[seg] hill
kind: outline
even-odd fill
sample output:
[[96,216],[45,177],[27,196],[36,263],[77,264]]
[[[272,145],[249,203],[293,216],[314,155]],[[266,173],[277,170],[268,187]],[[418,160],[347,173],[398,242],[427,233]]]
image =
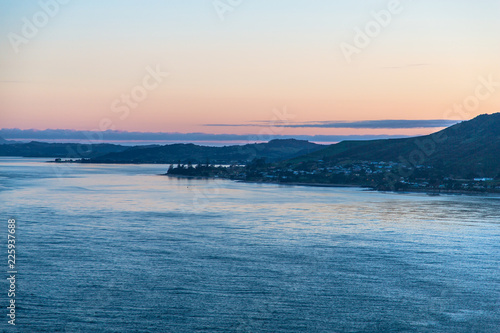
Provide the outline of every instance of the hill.
[[6,140],[4,138],[0,136],[0,144],[9,144],[14,142]]
[[97,163],[175,163],[179,162],[184,163],[204,163],[208,161],[218,164],[244,164],[256,158],[264,158],[270,161],[279,161],[303,155],[322,149],[324,146],[302,140],[288,139],[276,139],[272,140],[267,143],[251,144],[239,146],[210,147],[191,144],[175,144],[162,146],[144,147],[137,146],[129,148],[124,151],[111,153],[92,158],[86,162]]
[[469,121],[465,121],[430,135],[410,138],[363,141],[344,141],[313,153],[301,156],[290,160],[291,164],[296,164],[321,160],[329,164],[343,164],[355,161],[393,162],[405,164],[410,167],[415,167],[424,165],[432,167],[442,173],[454,177],[495,177],[500,174],[500,112],[489,115],[481,115]]

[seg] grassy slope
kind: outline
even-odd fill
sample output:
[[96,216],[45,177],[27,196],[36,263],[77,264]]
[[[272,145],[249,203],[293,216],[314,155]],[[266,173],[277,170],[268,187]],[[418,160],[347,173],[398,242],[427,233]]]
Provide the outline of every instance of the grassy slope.
[[350,161],[387,161],[415,163],[434,166],[446,173],[457,177],[472,173],[481,176],[494,177],[500,173],[500,113],[489,115],[481,115],[472,120],[460,123],[431,135],[411,138],[365,141],[344,141],[313,153],[289,160],[293,163],[297,163],[321,159],[326,162],[339,163]]

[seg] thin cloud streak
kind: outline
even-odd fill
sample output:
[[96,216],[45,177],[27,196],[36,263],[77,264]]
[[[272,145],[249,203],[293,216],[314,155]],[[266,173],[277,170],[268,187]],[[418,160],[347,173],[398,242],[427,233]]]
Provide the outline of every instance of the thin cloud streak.
[[334,128],[357,129],[404,129],[427,128],[442,128],[451,126],[459,122],[458,120],[440,119],[432,119],[428,120],[373,120],[349,122],[339,121],[306,122],[300,123],[276,123],[271,124],[268,122],[255,123],[239,124],[204,124],[204,126],[219,127],[261,127],[268,126],[290,128]]
[[430,66],[432,64],[424,63],[417,63],[415,64],[409,64],[398,66],[387,66],[381,67],[384,69],[400,69],[416,67]]

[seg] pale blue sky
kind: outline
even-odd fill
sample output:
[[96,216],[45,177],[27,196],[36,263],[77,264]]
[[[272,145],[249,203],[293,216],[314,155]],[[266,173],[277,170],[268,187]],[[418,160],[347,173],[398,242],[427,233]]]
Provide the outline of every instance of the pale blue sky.
[[[355,26],[363,29],[373,19],[370,12],[385,10],[390,1],[368,0],[360,1],[244,0],[221,20],[211,1],[120,0],[100,1],[73,0],[59,8],[59,12],[15,53],[9,41],[9,32],[22,35],[23,17],[31,18],[42,9],[38,1],[3,0],[0,4],[0,96],[0,127],[93,129],[100,118],[107,116],[113,100],[141,81],[146,66],[160,65],[172,75],[157,91],[152,92],[134,115],[115,124],[119,130],[184,131],[207,130],[199,126],[208,123],[243,123],[256,119],[268,119],[273,108],[286,106],[295,111],[297,121],[404,119],[441,119],[446,107],[461,101],[475,90],[478,76],[493,75],[500,78],[498,59],[500,55],[500,0],[466,1],[401,0],[402,9],[369,45],[347,63],[340,47],[341,43],[353,43]],[[500,101],[497,94],[480,105],[470,116],[499,111]]]

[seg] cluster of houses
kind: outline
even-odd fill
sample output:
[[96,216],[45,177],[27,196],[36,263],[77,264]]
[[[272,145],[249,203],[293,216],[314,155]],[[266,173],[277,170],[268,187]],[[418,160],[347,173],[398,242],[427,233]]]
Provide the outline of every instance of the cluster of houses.
[[238,175],[240,179],[249,177],[255,180],[260,180],[276,182],[299,182],[361,184],[381,188],[395,187],[401,190],[424,190],[463,191],[496,192],[500,191],[500,183],[492,178],[485,178],[463,179],[442,178],[436,175],[432,166],[420,165],[412,168],[402,163],[394,162],[383,162],[361,161],[332,165],[321,160],[311,163],[283,166],[273,165],[255,170],[251,173],[243,172]]
[[226,166],[200,165],[195,167],[191,166],[179,166],[170,170],[168,174],[220,178],[227,178],[237,180],[289,183],[340,184],[367,186],[380,189],[413,190],[467,191],[488,192],[500,192],[500,182],[491,178],[457,179],[446,177],[440,177],[431,166],[421,165],[412,168],[402,163],[394,162],[383,162],[361,161],[335,164],[318,160],[318,161],[294,164],[268,164],[263,161],[253,162],[246,166],[240,165]]
[[[330,165],[319,159],[316,163],[312,164],[299,165],[284,167],[276,166],[272,166],[259,170],[252,175],[257,176],[259,175],[268,179],[285,179],[303,176],[319,176],[328,177],[330,175],[337,175],[353,177],[368,177],[378,175],[382,176],[394,170],[408,170],[404,164],[395,162],[373,162],[365,161],[332,165]],[[426,166],[418,166],[418,168],[431,168]]]

